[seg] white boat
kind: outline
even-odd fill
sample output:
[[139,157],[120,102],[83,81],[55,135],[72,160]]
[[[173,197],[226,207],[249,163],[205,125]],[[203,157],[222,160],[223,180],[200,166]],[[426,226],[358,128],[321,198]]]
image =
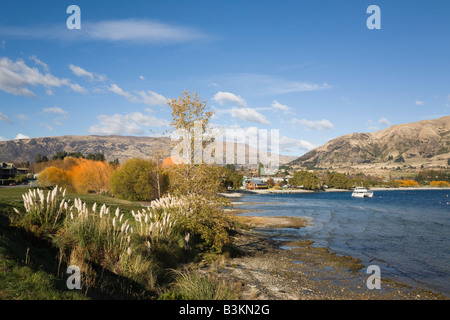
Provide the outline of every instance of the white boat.
[[361,198],[369,197],[369,198],[373,197],[373,191],[370,190],[363,187],[355,187],[352,194],[352,197],[356,197]]

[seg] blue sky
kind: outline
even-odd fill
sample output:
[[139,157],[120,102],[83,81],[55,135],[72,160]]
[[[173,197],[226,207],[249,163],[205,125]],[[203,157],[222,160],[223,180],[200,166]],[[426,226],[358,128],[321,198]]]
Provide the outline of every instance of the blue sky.
[[[170,121],[171,111],[165,100],[179,97],[185,89],[197,93],[215,113],[214,123],[227,128],[280,129],[280,153],[299,156],[312,148],[343,134],[381,130],[391,125],[441,117],[450,114],[450,1],[371,1],[357,0],[335,1],[174,1],[0,1],[0,140],[30,137],[97,134],[146,135],[164,131]],[[81,30],[69,30],[66,25],[68,5],[77,4],[81,10]],[[369,30],[366,25],[368,5],[377,4],[381,10],[381,30]]]

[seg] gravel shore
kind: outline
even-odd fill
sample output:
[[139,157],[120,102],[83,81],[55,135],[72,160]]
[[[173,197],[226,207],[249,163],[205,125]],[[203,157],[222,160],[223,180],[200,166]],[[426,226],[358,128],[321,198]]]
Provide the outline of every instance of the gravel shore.
[[363,300],[371,299],[392,300],[449,300],[445,296],[425,289],[411,287],[391,279],[385,279],[381,273],[381,289],[368,289],[366,282],[370,276],[358,259],[347,256],[340,256],[324,248],[314,247],[312,241],[276,241],[274,236],[267,236],[267,229],[261,229],[255,226],[248,230],[239,229],[233,241],[240,252],[214,265],[204,265],[200,271],[206,273],[214,274],[217,278],[235,286],[239,293],[239,299],[254,300]]

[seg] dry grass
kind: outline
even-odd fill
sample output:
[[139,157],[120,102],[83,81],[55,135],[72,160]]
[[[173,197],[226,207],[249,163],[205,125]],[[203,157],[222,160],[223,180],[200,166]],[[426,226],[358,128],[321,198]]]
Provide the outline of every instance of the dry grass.
[[176,292],[185,300],[233,300],[237,298],[237,291],[235,287],[225,282],[207,274],[201,274],[195,271],[174,271],[176,275],[176,279],[173,286]]

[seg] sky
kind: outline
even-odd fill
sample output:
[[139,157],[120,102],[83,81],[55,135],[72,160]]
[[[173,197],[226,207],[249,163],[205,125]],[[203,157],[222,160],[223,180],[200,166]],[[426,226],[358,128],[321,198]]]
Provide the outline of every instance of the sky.
[[[394,125],[450,115],[450,2],[442,0],[430,1],[331,0],[327,1],[174,0],[160,1],[64,1],[60,0],[38,1],[5,0],[0,2],[0,140],[69,135],[121,135],[144,136],[161,134],[167,130],[171,120],[171,110],[166,101],[181,96],[185,90],[198,95],[214,113],[213,124],[222,128],[248,130],[279,129],[279,149],[281,154],[298,156],[341,135],[357,132],[374,132]],[[73,11],[66,12],[70,4],[80,7],[80,20],[73,20]],[[367,10],[371,4],[379,7],[379,16]],[[374,22],[380,22],[380,29],[368,28],[367,21]],[[80,21],[80,29],[67,28],[76,21]]]

